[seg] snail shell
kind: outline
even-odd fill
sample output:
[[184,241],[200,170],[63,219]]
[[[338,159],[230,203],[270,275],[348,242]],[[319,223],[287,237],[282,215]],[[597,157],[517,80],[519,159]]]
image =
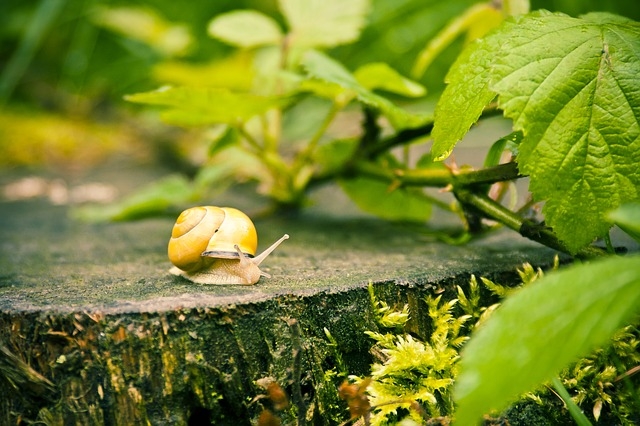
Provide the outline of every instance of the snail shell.
[[248,216],[235,208],[225,207],[203,206],[187,209],[180,214],[174,225],[168,247],[169,260],[176,266],[169,271],[175,275],[180,275],[194,282],[206,284],[254,284],[263,276],[269,277],[269,275],[260,270],[258,266],[283,240],[290,238],[286,234],[259,256],[254,258],[257,248],[257,233],[254,225]]

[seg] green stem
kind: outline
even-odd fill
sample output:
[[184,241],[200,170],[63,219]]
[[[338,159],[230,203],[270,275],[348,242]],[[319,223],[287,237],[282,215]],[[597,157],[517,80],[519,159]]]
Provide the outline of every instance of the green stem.
[[567,406],[567,408],[578,426],[591,426],[592,424],[584,414],[581,409],[577,406],[562,383],[558,378],[554,377],[552,380],[553,387]]
[[524,224],[524,220],[505,207],[485,195],[477,194],[466,188],[455,188],[454,194],[462,204],[473,207],[476,210],[483,216],[501,223],[511,229],[519,232]]
[[486,169],[474,170],[463,170],[453,172],[445,168],[419,169],[411,169],[407,170],[403,169],[391,170],[382,168],[377,164],[366,161],[360,161],[355,163],[352,171],[374,178],[388,182],[396,182],[404,186],[445,187],[448,185],[465,186],[471,186],[491,184],[498,182],[509,181],[523,176],[519,174],[516,163],[507,163]]
[[[454,189],[454,193],[458,199],[462,204],[472,208],[479,214],[486,218],[500,222],[509,228],[518,232],[523,236],[527,238],[559,251],[569,254],[573,254],[567,248],[557,237],[550,228],[538,223],[524,219],[487,196],[483,194],[473,192],[469,189],[464,187],[458,187]],[[577,252],[576,257],[587,258],[601,256],[606,254],[603,250],[596,247],[586,247]]]
[[615,254],[616,251],[611,239],[610,233],[608,232],[607,232],[604,237],[605,244],[608,252],[611,254]]
[[254,137],[254,136],[249,133],[246,129],[244,123],[237,126],[239,132],[249,144],[256,154],[260,154],[264,151],[262,147]]
[[262,131],[264,139],[264,151],[277,152],[280,138],[282,114],[281,110],[277,109],[273,109],[268,111],[260,117],[262,124]]
[[328,128],[342,107],[338,102],[334,102],[320,125],[309,141],[305,149],[298,156],[294,170],[298,170],[305,165],[315,150],[322,137],[326,132]]
[[429,136],[433,128],[433,122],[431,121],[421,126],[414,128],[404,129],[392,136],[382,140],[376,144],[368,146],[362,150],[363,157],[371,159],[376,157],[392,148],[396,146],[405,144],[413,141],[418,138]]
[[509,162],[492,167],[475,170],[463,170],[455,173],[455,183],[458,185],[464,185],[468,186],[475,185],[484,185],[513,180],[523,177],[519,172],[516,162]]
[[367,161],[359,161],[353,167],[353,171],[357,174],[390,183],[396,183],[400,186],[419,186],[442,187],[452,183],[451,171],[444,169],[406,170],[401,169],[393,170],[382,168],[377,164]]

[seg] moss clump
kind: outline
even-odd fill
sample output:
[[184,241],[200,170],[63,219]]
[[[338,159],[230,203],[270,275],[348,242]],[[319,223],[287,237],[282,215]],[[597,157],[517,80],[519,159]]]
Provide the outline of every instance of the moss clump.
[[[459,353],[472,330],[484,321],[500,304],[487,302],[492,298],[481,297],[481,292],[488,291],[499,301],[515,289],[481,278],[484,289],[473,276],[466,289],[458,286],[458,298],[443,303],[440,296],[426,296],[425,301],[429,316],[431,335],[425,340],[405,331],[410,314],[407,304],[397,310],[377,299],[371,286],[369,291],[378,330],[365,332],[374,340],[371,350],[376,360],[371,367],[371,375],[366,377],[351,377],[351,384],[344,383],[340,390],[350,406],[352,418],[363,416],[365,424],[388,425],[407,422],[447,424],[455,411],[451,391],[458,372]],[[589,356],[567,367],[560,375],[560,380],[569,391],[572,399],[596,424],[640,424],[640,374],[635,374],[640,364],[640,338],[638,325],[630,325],[618,331],[607,347],[597,349]],[[546,384],[537,391],[529,393],[499,416],[485,419],[487,424],[521,424],[552,425],[572,422],[562,400]],[[519,273],[523,285],[531,285],[544,274],[526,263]]]

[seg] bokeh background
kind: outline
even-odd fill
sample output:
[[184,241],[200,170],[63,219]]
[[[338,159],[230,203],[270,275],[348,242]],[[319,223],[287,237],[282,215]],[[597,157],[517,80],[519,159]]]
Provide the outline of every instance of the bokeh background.
[[[195,143],[193,133],[162,125],[150,109],[123,101],[123,95],[157,88],[161,83],[157,66],[171,62],[206,63],[224,58],[232,48],[206,35],[207,24],[213,16],[235,9],[256,9],[285,23],[277,11],[276,0],[229,0],[178,2],[167,0],[135,1],[65,0],[3,0],[0,5],[0,180],[5,184],[16,176],[26,175],[35,170],[61,177],[64,185],[77,185],[101,167],[109,167],[113,170],[128,164],[137,167],[148,165],[157,168],[159,174],[174,171],[187,173],[198,165],[184,146]],[[336,48],[327,52],[351,69],[368,62],[385,61],[407,76],[419,51],[448,22],[475,2],[471,0],[373,0],[368,24],[357,42]],[[564,12],[574,16],[591,11],[609,11],[640,21],[640,2],[626,0],[533,0],[530,8]],[[421,81],[434,99],[443,86],[444,74],[464,43],[462,39],[457,41],[429,67]],[[75,195],[77,200],[116,196],[117,190],[91,187]],[[40,183],[48,192],[50,182]],[[126,179],[133,185],[130,170]],[[140,179],[150,179],[149,174],[140,175]],[[5,191],[4,196],[11,198],[11,191]]]

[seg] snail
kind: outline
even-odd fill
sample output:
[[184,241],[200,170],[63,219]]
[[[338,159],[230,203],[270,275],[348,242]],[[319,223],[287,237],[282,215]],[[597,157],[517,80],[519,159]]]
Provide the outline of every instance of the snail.
[[260,270],[258,265],[280,244],[290,237],[286,234],[259,255],[254,257],[257,247],[257,234],[254,224],[248,216],[239,210],[228,207],[200,206],[187,209],[180,214],[174,225],[168,247],[169,258],[174,267],[170,269],[170,273],[184,277],[196,283],[207,284],[242,284],[249,285],[257,283],[261,276],[270,278],[270,275]]

